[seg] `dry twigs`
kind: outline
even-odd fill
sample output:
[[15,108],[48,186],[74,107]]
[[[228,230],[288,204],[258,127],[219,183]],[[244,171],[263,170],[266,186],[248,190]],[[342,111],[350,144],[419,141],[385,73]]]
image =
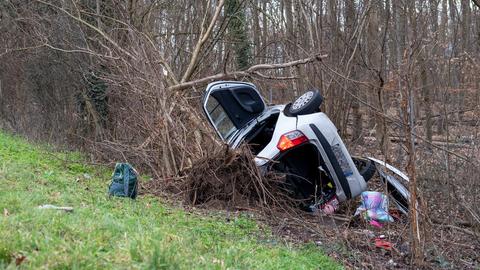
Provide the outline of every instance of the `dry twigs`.
[[233,207],[239,209],[247,208],[245,209],[257,208],[270,209],[278,207],[284,208],[294,203],[279,185],[281,176],[274,174],[266,176],[261,175],[253,160],[253,156],[248,146],[244,146],[234,150],[225,145],[223,148],[219,148],[212,154],[200,159],[189,168],[181,172],[179,177],[174,177],[172,181],[165,181],[165,179],[158,179],[154,181],[156,183],[146,183],[146,193],[156,193],[158,189],[167,189],[182,196],[188,204],[195,205],[212,205]]

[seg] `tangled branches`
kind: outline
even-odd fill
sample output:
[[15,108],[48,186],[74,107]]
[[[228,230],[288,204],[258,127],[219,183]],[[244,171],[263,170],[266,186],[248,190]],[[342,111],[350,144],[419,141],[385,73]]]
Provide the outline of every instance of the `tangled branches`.
[[282,187],[282,175],[277,173],[262,174],[254,162],[254,158],[248,146],[243,146],[238,149],[233,150],[226,146],[217,149],[214,153],[195,162],[193,166],[181,172],[179,176],[172,180],[174,181],[156,180],[143,183],[143,192],[157,194],[164,190],[168,190],[182,196],[187,204],[196,205],[200,205],[219,204],[223,206],[227,206],[239,208],[248,207],[256,207],[267,208],[278,207],[283,208],[291,206],[293,201]]

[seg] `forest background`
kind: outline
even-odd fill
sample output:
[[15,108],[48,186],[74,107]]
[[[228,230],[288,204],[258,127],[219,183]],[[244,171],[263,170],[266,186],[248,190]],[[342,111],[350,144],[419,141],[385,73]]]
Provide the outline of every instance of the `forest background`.
[[36,0],[32,1],[4,0],[0,2],[0,128],[40,141],[82,150],[91,154],[92,160],[111,162],[122,160],[131,162],[158,180],[167,182],[221,146],[201,113],[200,99],[207,83],[216,80],[241,80],[255,83],[269,103],[287,103],[308,89],[319,88],[325,99],[323,109],[336,125],[352,152],[361,155],[374,154],[407,170],[421,199],[422,213],[422,237],[413,253],[421,261],[428,253],[472,268],[479,263],[471,248],[479,245],[480,212],[478,192],[480,188],[479,174],[480,58],[480,3],[476,0],[346,0],[282,0],[260,1],[247,0],[177,1],[151,0]]

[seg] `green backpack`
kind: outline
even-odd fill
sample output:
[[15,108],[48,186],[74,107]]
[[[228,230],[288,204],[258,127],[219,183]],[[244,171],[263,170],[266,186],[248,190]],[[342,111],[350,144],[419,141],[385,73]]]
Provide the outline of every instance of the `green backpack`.
[[116,163],[114,171],[112,177],[112,181],[109,187],[108,192],[110,196],[129,197],[135,199],[137,195],[138,189],[138,182],[137,178],[138,174],[134,168],[130,164],[126,163]]

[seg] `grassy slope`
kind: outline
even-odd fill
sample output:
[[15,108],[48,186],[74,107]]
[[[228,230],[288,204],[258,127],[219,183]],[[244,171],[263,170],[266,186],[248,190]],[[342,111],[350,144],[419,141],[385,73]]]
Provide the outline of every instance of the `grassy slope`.
[[[216,269],[338,269],[339,266],[326,257],[314,246],[292,247],[279,244],[253,221],[247,218],[239,218],[227,223],[219,217],[208,217],[190,213],[163,204],[156,198],[142,197],[134,201],[128,199],[110,198],[105,193],[111,175],[106,169],[95,169],[82,165],[80,155],[73,153],[55,153],[38,146],[33,146],[20,139],[0,133],[0,219],[0,268],[15,268],[15,257],[26,256],[26,260],[19,266],[23,268],[65,269],[124,268],[131,269],[189,269],[193,268]],[[57,210],[37,209],[41,204],[50,204],[75,207],[74,213],[65,213]]]

